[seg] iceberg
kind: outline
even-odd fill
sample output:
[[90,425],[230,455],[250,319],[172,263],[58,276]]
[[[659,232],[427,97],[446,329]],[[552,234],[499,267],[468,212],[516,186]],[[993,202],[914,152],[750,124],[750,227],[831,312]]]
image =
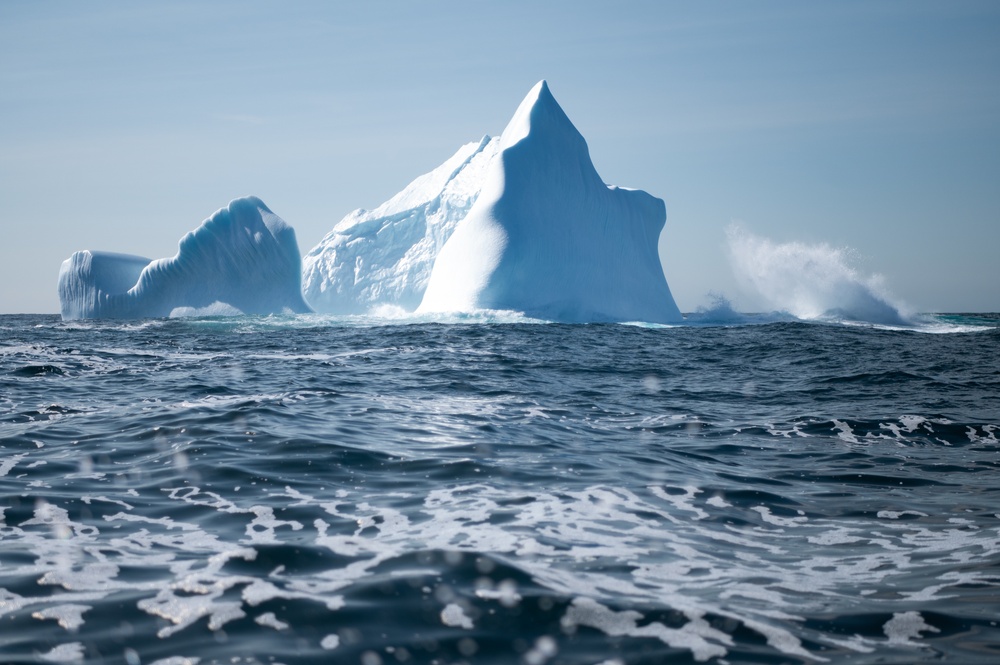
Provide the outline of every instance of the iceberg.
[[307,302],[318,311],[331,314],[363,314],[382,307],[390,307],[412,312],[421,302],[435,258],[456,227],[476,201],[486,168],[497,151],[498,140],[485,135],[479,142],[466,144],[438,168],[419,177],[385,203],[370,211],[359,209],[347,215],[303,259],[303,289]]
[[233,200],[180,240],[177,254],[171,258],[152,260],[139,256],[87,250],[76,252],[61,265],[58,284],[62,319],[167,317],[176,312],[222,311],[249,314],[302,313],[311,311],[303,298],[301,290],[301,260],[294,230],[255,196]]
[[304,259],[303,287],[306,299],[319,313],[358,314],[389,308],[418,313],[461,313],[484,309],[518,311],[535,318],[574,322],[611,321],[678,322],[682,320],[664,275],[656,246],[667,217],[663,201],[642,191],[606,186],[591,162],[586,142],[557,103],[544,80],[531,90],[500,137],[467,144],[440,167],[416,179],[401,192],[372,211],[358,210],[345,217]]
[[499,139],[498,153],[487,169],[478,198],[438,255],[418,312],[459,312],[480,309],[518,310],[531,317],[570,322],[621,321],[672,323],[682,320],[664,275],[656,246],[667,217],[663,201],[645,192],[605,185],[592,163],[587,144],[552,95],[545,81],[540,82],[528,93]]

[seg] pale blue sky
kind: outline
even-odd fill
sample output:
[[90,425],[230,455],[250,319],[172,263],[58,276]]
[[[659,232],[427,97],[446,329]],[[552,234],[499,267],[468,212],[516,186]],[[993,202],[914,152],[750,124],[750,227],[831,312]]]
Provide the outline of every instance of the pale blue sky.
[[597,170],[609,184],[642,188],[665,200],[669,216],[661,250],[669,283],[683,312],[705,303],[708,291],[727,293],[745,310],[755,303],[742,299],[726,261],[725,230],[734,219],[773,241],[823,242],[856,248],[860,268],[883,274],[891,291],[919,311],[1000,311],[1000,2],[475,2],[86,2],[3,1],[0,5],[0,194],[4,232],[0,250],[0,312],[58,312],[56,281],[60,263],[75,250],[88,248],[161,257],[174,255],[180,237],[234,197],[256,194],[295,228],[304,254],[352,208],[376,206],[469,141],[500,132],[526,92],[542,77],[588,141]]

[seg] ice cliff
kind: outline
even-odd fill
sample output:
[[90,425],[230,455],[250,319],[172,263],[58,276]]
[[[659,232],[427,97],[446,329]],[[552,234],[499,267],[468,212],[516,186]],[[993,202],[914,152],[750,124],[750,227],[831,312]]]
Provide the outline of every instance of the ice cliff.
[[665,221],[665,203],[645,192],[606,186],[591,163],[588,146],[542,81],[529,92],[499,139],[488,139],[467,145],[437,169],[413,181],[407,188],[373,211],[358,210],[344,218],[304,260],[304,289],[307,300],[317,311],[333,313],[363,313],[387,306],[425,313],[466,312],[479,309],[517,310],[534,317],[562,321],[617,321],[676,322],[682,320],[661,268],[656,244]]
[[178,252],[173,258],[153,260],[137,256],[85,250],[76,252],[62,264],[58,284],[63,319],[165,317],[175,312],[213,308],[250,314],[297,313],[310,311],[301,294],[301,261],[294,230],[256,197],[247,197],[234,200],[180,240]]

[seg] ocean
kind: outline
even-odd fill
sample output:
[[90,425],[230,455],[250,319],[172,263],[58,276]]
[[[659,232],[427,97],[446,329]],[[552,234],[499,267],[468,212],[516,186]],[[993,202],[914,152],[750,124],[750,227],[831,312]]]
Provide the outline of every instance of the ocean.
[[564,325],[488,316],[442,323],[305,316],[215,317],[114,322],[63,322],[55,316],[0,316],[0,663],[68,662],[179,665],[187,663],[523,663],[527,665],[668,663],[998,663],[1000,651],[1000,315],[935,315],[910,328],[758,317],[726,321],[694,317],[684,326]]

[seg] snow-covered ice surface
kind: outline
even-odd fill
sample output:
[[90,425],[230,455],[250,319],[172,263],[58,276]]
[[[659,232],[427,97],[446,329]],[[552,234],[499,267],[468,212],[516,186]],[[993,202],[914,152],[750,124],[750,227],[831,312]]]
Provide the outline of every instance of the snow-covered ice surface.
[[76,252],[61,265],[58,288],[63,320],[94,318],[145,318],[204,312],[216,314],[241,313],[250,314],[301,313],[310,311],[301,294],[301,261],[294,230],[255,196],[234,200],[180,240],[178,252],[173,258],[153,260],[138,256],[86,250]]
[[535,317],[561,321],[640,321],[656,323],[678,322],[682,318],[666,282],[656,247],[666,219],[664,202],[642,191],[605,186],[592,163],[587,144],[551,94],[545,81],[540,81],[526,96],[500,138],[499,153],[487,169],[479,198],[437,257],[419,312],[446,312],[485,309],[516,310]]
[[365,314],[382,307],[399,308],[410,313],[420,304],[436,256],[477,198],[486,167],[497,152],[498,140],[485,136],[481,141],[465,145],[438,168],[417,178],[391,199],[371,211],[360,209],[349,214],[303,258],[303,288],[307,301],[319,312],[333,314]]

